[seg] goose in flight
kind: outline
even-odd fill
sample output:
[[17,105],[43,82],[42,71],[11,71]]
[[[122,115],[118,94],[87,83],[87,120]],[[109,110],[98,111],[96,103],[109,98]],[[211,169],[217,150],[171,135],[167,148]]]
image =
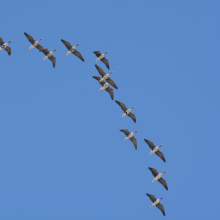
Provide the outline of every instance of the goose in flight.
[[71,53],[72,53],[84,62],[84,59],[80,52],[76,50],[76,47],[80,45],[80,43],[79,43],[75,46],[73,46],[68,42],[62,39],[61,40],[68,50],[70,50],[65,54],[67,55]]
[[167,191],[168,189],[168,187],[166,182],[162,177],[163,174],[167,172],[167,171],[162,172],[164,173],[158,173],[156,169],[149,167],[148,168],[151,172],[155,178],[151,181],[153,182],[157,180],[164,186]]
[[105,64],[108,69],[110,69],[108,60],[105,58],[105,56],[109,51],[106,52],[102,54],[101,55],[100,51],[96,51],[92,52],[95,53],[95,54],[98,58],[97,57],[96,61],[100,60]]
[[125,104],[119,101],[115,100],[115,101],[121,108],[124,112],[125,113],[121,116],[123,117],[127,115],[132,118],[132,119],[136,124],[136,118],[134,114],[132,112],[131,114],[131,110],[135,107],[134,106],[130,109],[127,108]]
[[25,35],[29,41],[29,42],[33,45],[29,47],[29,49],[33,49],[35,46],[38,50],[42,50],[44,48],[38,43],[44,38],[40,38],[38,41],[34,41],[36,40],[30,35],[25,32],[24,33]]
[[50,51],[46,48],[44,48],[39,51],[41,51],[47,56],[42,60],[50,59],[52,62],[54,68],[55,68],[56,62],[56,57],[53,56],[53,53],[58,49],[53,50],[55,51]]
[[111,85],[115,88],[118,89],[118,88],[113,80],[109,77],[112,72],[113,74],[113,71],[112,71],[108,74],[105,73],[104,70],[97,65],[95,65],[95,66],[99,73],[102,77],[100,80],[100,82],[104,81],[105,80]]
[[7,43],[6,44],[0,36],[0,46],[1,44],[0,50],[4,50],[2,49],[6,50],[9,56],[11,55],[11,47],[7,46],[9,45],[9,43],[13,42],[11,40]]
[[150,154],[154,153],[158,156],[165,162],[166,162],[165,158],[163,154],[159,149],[163,144],[159,145],[160,146],[155,146],[154,143],[146,139],[144,139],[144,140],[152,150],[149,154]]
[[161,199],[156,199],[156,197],[154,195],[146,193],[146,194],[150,199],[153,203],[152,203],[150,207],[156,206],[156,207],[160,209],[164,216],[165,216],[165,211],[164,207],[160,202],[160,200],[164,198],[164,197],[159,198]]
[[114,94],[113,89],[109,87],[109,83],[107,83],[103,81],[100,82],[101,77],[95,76],[93,76],[93,78],[99,81],[99,82],[102,86],[99,91],[101,91],[105,89],[110,95],[112,100],[114,99]]
[[137,148],[137,140],[134,136],[135,133],[139,131],[137,130],[134,132],[129,132],[129,130],[127,129],[122,129],[119,131],[124,132],[125,135],[127,136],[124,140],[130,139],[134,145],[135,147],[136,150]]

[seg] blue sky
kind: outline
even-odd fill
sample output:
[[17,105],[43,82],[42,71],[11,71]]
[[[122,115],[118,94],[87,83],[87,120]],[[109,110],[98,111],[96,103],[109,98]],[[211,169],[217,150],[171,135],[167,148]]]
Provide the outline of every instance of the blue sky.
[[[11,40],[12,55],[9,57],[5,51],[0,51],[1,68],[0,81],[0,119],[1,123],[0,154],[1,179],[0,184],[0,218],[8,220],[29,219],[34,220],[45,219],[108,219],[164,219],[162,213],[156,207],[150,208],[151,202],[145,193],[165,198],[160,202],[164,205],[167,219],[185,220],[190,219],[219,219],[219,188],[218,184],[219,152],[219,118],[219,82],[220,58],[219,1],[115,1],[41,1],[34,2],[22,1],[1,2],[1,36],[6,42]],[[108,72],[114,71],[111,77],[120,89],[114,91],[116,100],[123,102],[129,107],[136,106],[133,110],[137,119],[136,125],[129,117],[120,117],[123,113],[120,108],[105,91],[99,92],[100,84],[91,76],[98,76],[95,63]],[[24,35],[25,31],[36,39],[43,38],[41,45],[51,50],[58,49],[54,54],[57,59],[56,69],[49,60],[43,61],[44,55],[35,49],[29,51],[30,44]],[[144,138],[151,140],[157,145],[163,144],[161,149],[167,159],[166,164],[155,155],[149,155],[150,149],[144,142]],[[159,172],[168,171],[164,176],[170,188],[167,192],[158,182],[152,183],[153,177],[148,168],[155,167]],[[65,55],[67,50],[59,39],[64,39],[74,45],[80,43],[78,49],[84,57],[84,63],[73,55]],[[130,141],[124,141],[125,135],[118,130],[127,128],[131,131],[140,130],[135,135],[138,141],[138,148],[136,151]],[[106,56],[110,64],[110,71],[100,62],[95,62],[96,57],[92,52],[96,50],[103,52],[110,51]]]

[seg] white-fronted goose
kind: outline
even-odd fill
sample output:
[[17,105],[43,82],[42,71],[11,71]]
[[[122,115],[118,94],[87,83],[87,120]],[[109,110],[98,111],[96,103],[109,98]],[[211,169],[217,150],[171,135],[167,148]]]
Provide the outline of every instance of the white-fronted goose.
[[42,51],[46,56],[44,59],[44,60],[49,59],[51,60],[54,68],[55,68],[56,62],[56,57],[53,56],[53,53],[58,49],[53,50],[55,51],[50,51],[46,48],[44,48],[39,51]]
[[132,118],[132,119],[136,124],[136,118],[134,114],[132,112],[131,114],[131,110],[135,107],[134,106],[130,109],[127,108],[125,104],[119,101],[115,100],[115,101],[121,108],[124,112],[125,113],[121,116],[123,117],[127,115]]
[[114,99],[114,94],[113,89],[109,87],[109,83],[107,83],[103,81],[100,82],[101,77],[95,76],[93,76],[93,78],[99,81],[99,82],[102,86],[99,91],[101,91],[105,89],[110,95],[112,100]]
[[106,55],[109,51],[106,52],[102,54],[100,51],[96,51],[92,52],[95,53],[95,54],[98,58],[97,57],[96,61],[100,60],[105,64],[108,69],[110,69],[108,60],[105,58],[105,53]]
[[146,194],[150,199],[153,203],[152,203],[150,207],[156,206],[156,207],[160,209],[164,216],[165,216],[165,210],[163,206],[160,202],[160,200],[164,198],[164,197],[159,198],[161,199],[156,199],[156,197],[154,195],[146,193]]
[[2,49],[6,50],[9,56],[11,55],[11,47],[7,46],[9,45],[9,43],[13,42],[11,40],[7,43],[6,44],[0,36],[0,46],[1,44],[0,50],[4,50]]
[[95,66],[99,73],[102,77],[100,80],[100,82],[104,81],[105,80],[111,85],[115,88],[118,89],[118,88],[113,80],[109,77],[112,72],[113,74],[113,71],[112,71],[108,74],[105,73],[104,70],[97,65],[95,65]]
[[29,47],[29,49],[33,49],[35,46],[38,50],[42,50],[44,48],[38,43],[44,38],[40,38],[38,41],[34,41],[36,40],[30,35],[25,32],[24,33],[25,35],[29,41],[29,42],[33,45]]
[[139,131],[137,130],[134,132],[129,132],[129,130],[127,129],[122,129],[119,131],[124,132],[125,135],[127,136],[124,140],[130,139],[134,145],[135,147],[136,150],[137,148],[137,140],[134,136],[135,133]]
[[168,187],[166,182],[162,177],[163,174],[167,172],[167,171],[162,172],[164,173],[158,173],[156,169],[149,167],[148,168],[151,172],[155,178],[151,181],[153,182],[157,180],[164,186],[167,191],[168,189]]
[[75,46],[73,46],[68,42],[62,39],[61,40],[68,50],[70,50],[65,54],[67,55],[71,53],[72,53],[84,62],[84,59],[80,52],[76,50],[76,47],[80,45],[80,43],[79,43]]
[[163,144],[159,145],[160,146],[155,146],[154,143],[146,139],[144,139],[144,140],[152,150],[149,154],[150,154],[154,153],[158,156],[165,162],[166,162],[165,158],[163,154],[159,149]]

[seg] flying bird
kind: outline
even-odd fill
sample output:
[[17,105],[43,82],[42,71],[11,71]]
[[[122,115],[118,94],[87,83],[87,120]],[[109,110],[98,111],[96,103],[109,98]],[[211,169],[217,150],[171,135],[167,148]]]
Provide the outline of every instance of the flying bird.
[[98,58],[97,57],[96,61],[100,60],[105,64],[108,69],[110,69],[108,60],[105,58],[105,56],[109,51],[106,52],[102,54],[101,55],[100,51],[96,51],[92,52],[95,53],[95,54]]
[[135,133],[139,131],[137,130],[134,132],[129,132],[129,130],[127,129],[122,129],[119,131],[124,132],[125,135],[127,136],[124,140],[130,139],[134,145],[135,147],[136,150],[137,148],[137,140],[134,136]]
[[53,50],[55,51],[50,51],[46,48],[44,48],[39,51],[42,51],[46,56],[44,59],[44,60],[49,59],[51,60],[54,68],[55,68],[56,62],[56,57],[53,56],[53,53],[58,49]]
[[131,114],[131,110],[135,107],[134,106],[130,109],[127,108],[125,104],[119,101],[115,100],[115,101],[121,108],[124,112],[125,113],[121,116],[123,117],[127,115],[132,118],[132,119],[136,124],[136,118],[134,114],[132,112]]
[[29,47],[29,49],[33,49],[35,47],[39,50],[41,51],[43,48],[39,43],[43,38],[41,38],[37,41],[35,41],[35,39],[30,35],[25,32],[24,33],[25,35],[29,41],[29,42],[33,45]]
[[6,44],[0,36],[0,46],[1,44],[0,50],[4,50],[2,49],[6,50],[9,56],[11,55],[11,47],[7,46],[9,45],[9,43],[13,42],[11,40],[7,43]]
[[168,187],[166,182],[162,177],[163,174],[167,172],[167,171],[162,172],[164,173],[158,173],[156,169],[149,167],[148,168],[151,172],[155,178],[151,181],[153,182],[157,180],[159,181],[157,182],[159,182],[163,185],[166,190],[168,190]]
[[68,50],[70,50],[65,54],[67,55],[71,53],[72,53],[84,62],[84,59],[80,52],[76,50],[76,47],[80,45],[80,43],[79,43],[75,46],[73,46],[68,42],[62,39],[61,40]]
[[164,216],[165,216],[165,211],[164,207],[160,202],[160,200],[164,198],[164,197],[159,198],[161,199],[156,199],[156,197],[154,195],[146,193],[146,194],[150,199],[153,203],[152,203],[150,207],[156,206],[156,207],[160,209]]
[[95,65],[95,66],[99,73],[102,77],[100,80],[100,82],[104,81],[105,80],[111,85],[115,88],[118,89],[118,88],[113,80],[109,77],[111,73],[112,75],[113,71],[112,71],[108,74],[105,73],[104,70],[97,65]]
[[150,154],[154,153],[158,156],[165,162],[166,162],[165,158],[163,154],[159,149],[163,144],[159,145],[160,146],[155,146],[154,143],[146,139],[144,139],[144,140],[152,150],[149,154]]
[[99,81],[99,82],[102,86],[99,91],[105,90],[110,94],[112,101],[114,98],[114,94],[113,89],[109,87],[109,83],[107,83],[103,81],[100,82],[101,77],[95,76],[93,76],[93,78]]

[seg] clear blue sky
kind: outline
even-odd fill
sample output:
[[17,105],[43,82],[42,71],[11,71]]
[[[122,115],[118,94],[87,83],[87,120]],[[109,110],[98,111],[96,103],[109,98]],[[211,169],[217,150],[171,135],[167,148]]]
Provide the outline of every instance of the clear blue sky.
[[[9,57],[5,51],[0,51],[0,100],[1,104],[0,113],[1,145],[0,158],[0,218],[6,220],[55,220],[64,219],[95,220],[167,219],[182,220],[206,219],[219,220],[219,147],[220,139],[219,132],[220,56],[219,1],[190,0],[180,1],[118,1],[114,0],[106,1],[14,1],[1,2],[1,37],[6,41],[11,40],[12,55]],[[136,125],[129,117],[121,118],[123,113],[120,108],[105,91],[99,92],[100,84],[91,76],[99,76],[94,64],[97,64],[107,72],[113,71],[112,77],[119,88],[115,93],[115,99],[124,103],[129,107],[136,106],[133,110],[137,118]],[[41,44],[51,50],[58,49],[54,54],[57,58],[56,69],[52,67],[51,60],[43,61],[44,55],[35,49],[29,51],[30,44],[24,35],[25,31],[36,39],[43,38]],[[61,38],[74,44],[80,43],[79,50],[85,58],[84,63],[72,54],[65,56],[67,50],[60,40]],[[166,157],[166,164],[155,155],[149,155],[150,149],[144,142],[144,138],[151,140],[157,145],[163,144],[161,149]],[[153,177],[148,168],[155,167],[159,172],[168,171],[164,176],[170,188],[167,192],[158,182],[152,183]],[[153,194],[157,197],[165,196],[162,202],[166,212],[166,218],[156,207],[150,208],[151,202],[145,193]],[[139,130],[135,136],[139,142],[137,151],[130,141],[124,141],[125,135],[118,130],[126,128],[132,131]],[[100,62],[95,62],[96,57],[92,52],[96,50],[103,52],[110,51],[106,56],[110,63],[110,71]]]

